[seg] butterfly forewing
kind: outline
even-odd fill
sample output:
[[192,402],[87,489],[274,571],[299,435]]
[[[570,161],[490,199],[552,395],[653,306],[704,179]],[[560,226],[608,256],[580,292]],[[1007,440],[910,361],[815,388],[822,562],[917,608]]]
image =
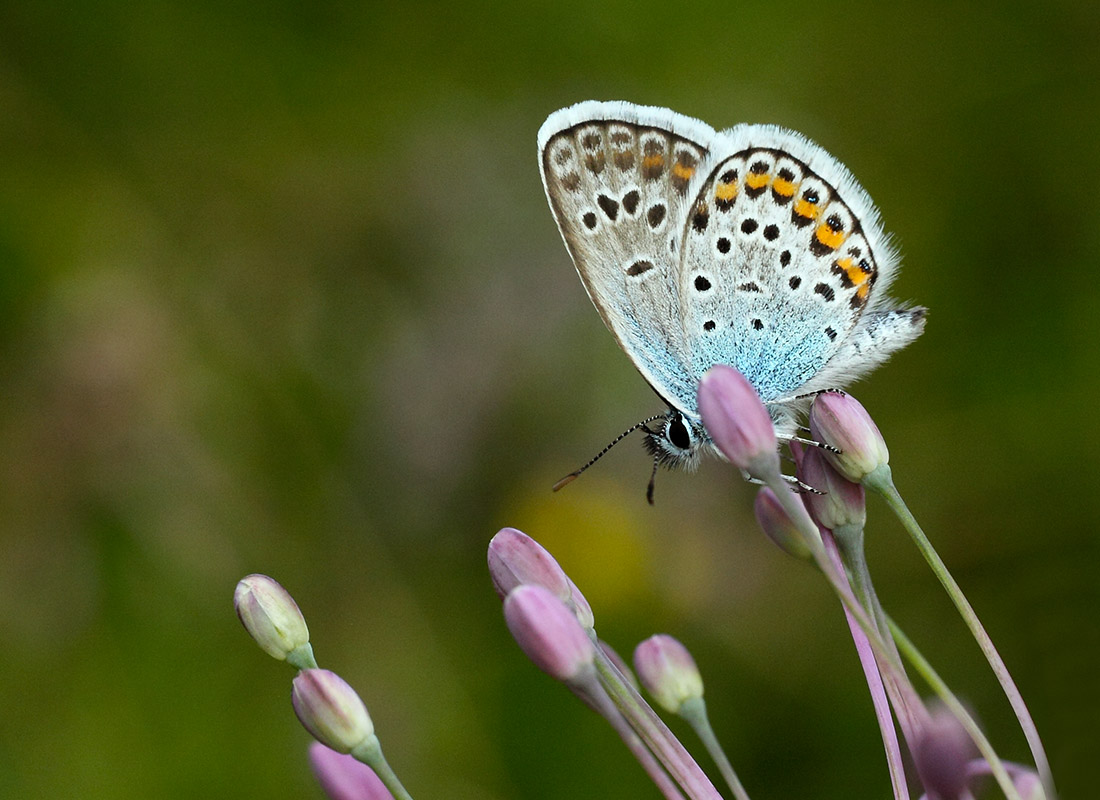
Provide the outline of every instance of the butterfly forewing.
[[610,117],[602,104],[592,104],[585,114],[582,107],[556,120],[552,116],[541,135],[543,176],[547,194],[560,229],[588,293],[610,330],[647,380],[668,402],[694,414],[697,376],[690,374],[691,346],[681,322],[680,282],[683,233],[688,212],[708,171],[708,139],[714,132],[684,117],[692,137],[651,125],[631,114]]

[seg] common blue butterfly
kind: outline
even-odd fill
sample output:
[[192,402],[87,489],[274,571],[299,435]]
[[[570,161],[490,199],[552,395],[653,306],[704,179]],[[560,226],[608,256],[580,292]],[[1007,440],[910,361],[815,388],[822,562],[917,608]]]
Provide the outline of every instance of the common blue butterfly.
[[779,437],[792,438],[809,393],[840,387],[872,369],[923,332],[925,308],[900,306],[885,293],[898,270],[898,258],[888,241],[869,196],[844,166],[803,135],[771,125],[741,124],[719,133],[704,123],[663,108],[619,102],[586,101],[551,114],[538,133],[541,173],[549,204],[587,293],[623,350],[669,409],[641,425],[656,464],[694,467],[703,451],[716,452],[701,422],[695,398],[700,377],[715,363],[732,364],[748,378],[771,412]]

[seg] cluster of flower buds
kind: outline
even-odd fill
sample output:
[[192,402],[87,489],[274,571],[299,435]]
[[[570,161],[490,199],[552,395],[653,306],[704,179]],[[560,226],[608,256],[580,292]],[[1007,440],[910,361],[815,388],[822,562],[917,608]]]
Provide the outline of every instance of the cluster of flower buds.
[[292,707],[302,725],[316,740],[310,750],[310,761],[320,784],[332,800],[404,800],[409,797],[384,758],[371,718],[363,701],[352,687],[336,673],[318,667],[309,640],[308,628],[298,605],[284,587],[267,575],[253,574],[239,581],[234,593],[234,604],[239,618],[246,630],[263,650],[275,659],[288,662],[298,670],[292,682]]
[[[488,553],[489,572],[497,593],[503,600],[505,621],[516,642],[532,662],[551,677],[562,682],[590,708],[606,718],[663,794],[669,798],[719,800],[719,793],[687,751],[638,693],[636,678],[618,655],[596,635],[592,610],[579,589],[549,552],[525,533],[506,527],[491,540]],[[635,654],[635,666],[642,684],[663,708],[673,704],[678,714],[691,697],[702,699],[702,680],[689,654],[670,637],[656,637],[639,646]]]
[[[978,778],[993,776],[1008,800],[1056,800],[1046,758],[1021,698],[979,622],[900,499],[890,471],[888,449],[875,423],[856,400],[843,392],[823,392],[813,397],[808,420],[813,441],[789,438],[797,476],[781,475],[774,419],[747,379],[731,367],[713,367],[700,382],[698,404],[704,425],[716,448],[748,477],[761,484],[754,508],[760,527],[784,552],[815,563],[840,598],[864,671],[881,730],[895,800],[910,800],[897,729],[902,732],[927,800],[966,800]],[[611,725],[667,800],[721,800],[721,795],[683,745],[639,694],[640,685],[660,708],[687,721],[702,742],[736,800],[749,799],[707,721],[702,675],[688,649],[671,636],[657,633],[634,649],[633,670],[597,635],[592,607],[552,555],[525,533],[506,527],[494,536],[488,548],[489,574],[502,604],[506,625],[523,652],[538,668],[567,687]],[[867,488],[884,496],[902,520],[953,599],[993,667],[1020,720],[1038,767],[1032,769],[1002,761],[969,714],[880,606],[863,552]],[[282,586],[264,575],[251,575],[239,582],[234,599],[240,621],[264,651],[298,669],[292,688],[292,709],[315,741],[308,755],[319,782],[332,800],[412,800],[385,760],[367,708],[353,688],[335,673],[317,667],[302,611]],[[902,664],[901,653],[940,695],[944,705],[930,711],[913,686]]]
[[[768,453],[778,444],[770,414],[749,382],[732,367],[715,366],[700,381],[698,404],[705,428],[719,451],[753,480],[763,484],[754,503],[757,520],[768,537],[790,555],[813,560],[829,580],[844,605],[878,716],[896,798],[907,798],[904,769],[894,727],[896,718],[930,798],[969,798],[970,784],[981,774],[993,774],[1007,798],[1055,798],[1046,757],[1027,709],[985,630],[897,492],[889,465],[889,450],[876,424],[862,405],[845,392],[827,391],[813,396],[809,416],[811,440],[789,440],[796,466],[796,480],[785,479]],[[970,715],[883,611],[873,588],[863,549],[867,488],[883,496],[902,521],[974,635],[1015,710],[1036,762],[1036,771],[1002,763]],[[903,645],[908,659],[952,709],[932,715],[924,705],[902,666],[899,645]],[[981,758],[972,759],[974,746],[981,750]]]

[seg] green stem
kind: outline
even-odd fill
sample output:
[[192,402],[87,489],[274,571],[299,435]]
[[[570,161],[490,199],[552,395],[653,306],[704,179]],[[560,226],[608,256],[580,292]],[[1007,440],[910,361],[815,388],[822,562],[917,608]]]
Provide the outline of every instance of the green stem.
[[[885,613],[878,599],[871,579],[863,545],[864,535],[862,526],[839,526],[832,534],[838,548],[838,553],[846,572],[851,578],[853,591],[861,604],[873,621],[900,673],[904,677],[904,669],[896,646],[891,637]],[[896,709],[909,745],[913,746],[913,738],[920,727],[923,716],[916,712],[917,706],[904,705]],[[896,693],[904,696],[905,687],[912,687],[907,678],[904,683],[896,688]],[[883,679],[888,685],[898,680],[897,676],[887,675]]]
[[749,800],[749,796],[740,781],[716,737],[709,722],[705,704],[702,697],[695,697],[684,702],[679,710],[679,715],[689,723],[704,745],[712,759],[718,767],[727,785],[737,800]]
[[843,562],[851,578],[853,590],[860,602],[875,622],[877,628],[896,656],[898,652],[892,646],[888,627],[885,620],[885,613],[877,597],[870,574],[863,545],[864,537],[862,527],[857,531],[846,531],[839,528],[834,533]]
[[289,653],[286,658],[286,662],[298,670],[310,669],[318,667],[311,645],[307,642]]
[[952,712],[964,727],[989,765],[990,769],[1008,800],[1021,800],[1017,791],[1001,760],[997,755],[992,746],[970,714],[934,669],[893,620],[887,617],[888,622],[893,638],[904,655]]
[[865,484],[881,494],[901,521],[952,601],[986,658],[1016,715],[1030,748],[1047,800],[1056,800],[1056,793],[1048,759],[1036,726],[1019,690],[1000,655],[967,599],[926,536],[897,490],[888,466],[884,465],[865,479]]
[[361,762],[366,764],[373,770],[396,800],[412,800],[412,797],[403,786],[383,755],[380,743],[375,735],[367,741],[360,745],[352,751],[351,755]]

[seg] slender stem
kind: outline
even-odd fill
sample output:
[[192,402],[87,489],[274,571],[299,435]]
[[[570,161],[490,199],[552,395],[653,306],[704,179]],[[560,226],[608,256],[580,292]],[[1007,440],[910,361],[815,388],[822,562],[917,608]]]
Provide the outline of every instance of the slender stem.
[[310,669],[318,667],[311,645],[307,643],[297,648],[287,655],[286,662],[298,670]]
[[[904,677],[904,667],[895,644],[891,638],[885,615],[873,586],[863,547],[864,533],[862,525],[839,526],[831,535],[837,546],[837,553],[852,583],[852,588],[861,605],[874,622],[887,650],[897,667],[896,672]],[[904,704],[897,708],[899,723],[907,740],[911,745],[924,717],[917,713],[918,704]],[[912,689],[907,678],[902,684],[895,687],[894,695],[905,696],[906,688]],[[898,675],[891,673],[882,676],[888,686],[898,683]],[[829,532],[823,530],[823,540],[829,542]]]
[[887,690],[892,693],[891,700],[896,708],[904,711],[904,715],[899,714],[899,721],[908,740],[915,734],[915,726],[927,716],[919,697],[906,677],[898,657],[888,645],[854,595],[844,572],[831,561],[822,544],[817,526],[810,517],[802,501],[790,489],[781,476],[776,462],[773,468],[751,472],[752,476],[762,481],[771,488],[790,519],[799,529],[817,565],[828,580],[847,610],[867,636],[868,642],[874,653]]
[[696,697],[685,701],[677,713],[689,723],[702,742],[721,773],[727,785],[737,800],[749,800],[749,797],[716,737],[711,726],[702,697]]
[[351,755],[372,769],[396,800],[412,800],[412,797],[404,787],[382,753],[381,746],[376,736],[372,736],[369,741],[362,744],[352,751]]
[[662,794],[668,800],[684,800],[684,795],[634,730],[600,683],[597,672],[593,668],[585,679],[570,682],[569,686],[611,724]]
[[857,532],[834,532],[839,555],[850,576],[854,593],[873,620],[891,652],[898,658],[898,652],[891,638],[884,611],[875,591],[865,553],[863,531],[861,527]]
[[867,485],[881,494],[901,521],[956,607],[986,658],[1016,715],[1028,743],[1047,798],[1053,800],[1057,797],[1047,756],[1034,721],[1019,690],[1000,655],[967,599],[898,492],[887,466],[886,471],[868,476]]
[[1017,791],[1001,760],[997,755],[989,741],[966,709],[934,669],[892,619],[887,618],[893,638],[904,655],[960,721],[988,763],[991,771],[1008,800],[1021,800]]
[[[844,611],[871,696],[875,713],[881,733],[894,795],[898,800],[909,797],[901,750],[885,689],[868,638],[846,607]],[[832,559],[839,565],[840,555],[834,537],[823,534],[823,541]]]
[[596,656],[596,667],[603,687],[630,724],[672,777],[692,800],[722,800],[721,796],[702,770],[675,736],[623,676],[602,650],[597,647]]

